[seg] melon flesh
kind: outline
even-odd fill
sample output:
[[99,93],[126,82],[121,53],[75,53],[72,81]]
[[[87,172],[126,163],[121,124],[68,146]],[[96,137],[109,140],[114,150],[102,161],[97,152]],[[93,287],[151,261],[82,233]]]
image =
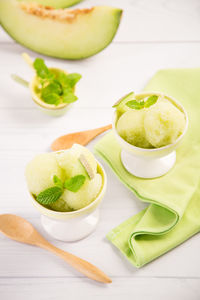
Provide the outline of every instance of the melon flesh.
[[[47,153],[38,155],[27,165],[26,172],[26,178],[29,191],[36,196],[41,192],[48,188],[55,186],[53,179],[54,175],[57,175],[61,180],[64,183],[65,180],[78,175],[83,175],[86,177],[83,186],[76,192],[72,192],[66,189],[58,200],[52,204],[47,205],[48,208],[57,211],[66,212],[83,208],[92,202],[96,198],[99,193],[101,189],[102,183],[102,176],[97,173],[97,163],[92,153],[87,149],[80,145],[76,144],[68,150],[63,151],[59,152]],[[87,172],[79,160],[81,153],[86,158],[89,165],[94,175],[92,179],[87,175]]]
[[60,198],[57,201],[47,206],[50,209],[61,212],[68,212],[73,210],[68,206],[68,205],[64,199]]
[[145,110],[138,110],[130,109],[130,110],[124,113],[119,119],[117,123],[117,130],[120,136],[129,143],[135,146],[142,148],[150,148],[152,147],[148,140],[147,141],[146,134],[144,128],[144,124]]
[[183,113],[175,106],[171,102],[167,101],[160,101],[155,105],[149,108],[146,112],[144,123],[144,127],[146,135],[148,140],[154,147],[158,148],[170,144],[174,143],[179,136],[183,133],[186,123],[185,117]]
[[[51,6],[55,8],[64,8],[72,6],[82,1],[83,0],[33,0],[35,1],[31,0],[24,0],[24,3],[25,2],[29,2],[33,3],[33,2],[41,4],[47,6]],[[19,1],[23,1],[23,0],[17,0]]]
[[62,180],[64,180],[64,174],[57,161],[54,153],[47,153],[43,154],[38,155],[27,165],[25,174],[26,176],[27,183],[30,193],[34,194],[36,196],[41,192],[46,189],[51,187],[54,186],[53,177],[55,175],[56,175]]
[[186,121],[184,113],[179,109],[171,102],[165,98],[159,97],[158,101],[153,105],[147,108],[144,108],[140,110],[131,109],[123,113],[119,118],[116,125],[116,128],[120,136],[129,143],[137,147],[144,148],[158,148],[174,143],[177,139],[183,132],[186,125]]
[[62,151],[55,154],[56,156],[57,161],[59,165],[64,171],[65,173],[67,178],[82,174],[87,176],[87,173],[85,169],[81,163],[79,159],[80,155],[83,154],[87,160],[94,174],[98,173],[97,172],[97,163],[94,156],[93,155],[88,149],[78,144],[74,144],[69,150]]
[[34,51],[50,56],[68,59],[82,59],[94,55],[103,49],[111,42],[114,37],[120,22],[122,10],[106,6],[100,6],[89,9],[77,9],[73,10],[69,9],[49,9],[37,4],[24,2],[15,0],[0,0],[0,23],[10,36],[18,42]]
[[62,198],[66,201],[67,205],[73,209],[73,210],[77,210],[82,208],[88,205],[96,198],[100,191],[102,184],[102,178],[100,174],[96,174],[94,178],[90,180],[88,179],[86,180],[84,184],[78,192],[74,193],[68,190],[65,190],[63,196],[62,194]]

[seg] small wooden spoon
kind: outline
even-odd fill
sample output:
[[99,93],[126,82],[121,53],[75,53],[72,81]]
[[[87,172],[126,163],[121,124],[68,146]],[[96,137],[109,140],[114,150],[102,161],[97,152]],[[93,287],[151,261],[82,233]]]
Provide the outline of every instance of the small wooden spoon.
[[53,151],[57,151],[66,149],[71,148],[74,143],[80,144],[84,146],[85,145],[86,145],[93,139],[100,134],[112,128],[112,126],[110,123],[109,125],[99,128],[85,131],[73,133],[62,136],[58,138],[52,143],[51,148]]
[[12,239],[20,242],[29,244],[37,246],[45,249],[50,251],[59,256],[63,259],[69,264],[76,269],[91,279],[99,282],[106,283],[110,283],[113,281],[99,269],[93,265],[86,261],[69,253],[57,248],[44,239],[29,222],[22,218],[18,216],[10,214],[2,214],[0,217],[0,231],[8,237]]

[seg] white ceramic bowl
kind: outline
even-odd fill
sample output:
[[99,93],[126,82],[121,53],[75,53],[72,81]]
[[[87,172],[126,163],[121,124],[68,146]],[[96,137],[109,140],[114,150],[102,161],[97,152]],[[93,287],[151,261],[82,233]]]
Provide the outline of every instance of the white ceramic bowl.
[[41,214],[41,222],[46,232],[54,238],[63,241],[76,241],[81,239],[87,236],[94,231],[96,227],[99,220],[99,205],[105,193],[107,184],[107,179],[106,174],[101,164],[97,160],[98,166],[98,171],[102,177],[102,186],[100,191],[98,195],[94,201],[87,206],[81,209],[75,211],[69,212],[60,212],[51,210],[46,208],[37,202],[31,194],[32,203]]
[[112,124],[113,130],[117,140],[122,148],[121,155],[121,160],[125,168],[132,174],[138,177],[143,178],[153,178],[161,176],[165,174],[172,168],[175,163],[176,159],[176,148],[182,139],[186,132],[188,127],[188,118],[187,113],[182,105],[175,99],[169,96],[162,93],[156,92],[144,92],[136,95],[137,99],[147,97],[154,95],[163,96],[170,101],[184,113],[186,121],[186,125],[183,132],[174,143],[163,147],[150,149],[140,148],[132,145],[123,139],[118,133],[116,127],[117,115],[115,110]]

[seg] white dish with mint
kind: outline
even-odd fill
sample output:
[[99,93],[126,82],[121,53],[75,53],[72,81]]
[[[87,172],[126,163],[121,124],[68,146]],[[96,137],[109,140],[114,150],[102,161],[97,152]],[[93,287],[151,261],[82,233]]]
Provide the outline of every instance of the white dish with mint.
[[75,241],[83,238],[90,234],[95,229],[99,219],[99,212],[98,207],[104,195],[106,188],[106,175],[103,168],[90,151],[86,148],[75,143],[72,148],[63,151],[47,153],[38,155],[27,165],[26,172],[26,178],[29,191],[32,197],[33,204],[41,212],[41,221],[44,228],[50,235],[59,240],[66,241]]
[[136,94],[132,92],[119,100],[113,107],[116,108],[113,119],[113,130],[116,137],[122,148],[121,159],[124,166],[130,173],[138,177],[145,178],[153,178],[161,176],[167,173],[173,166],[176,160],[176,153],[175,149],[187,131],[188,123],[188,118],[187,113],[184,108],[176,99],[158,92],[147,92]]
[[36,58],[33,62],[27,53],[23,53],[22,55],[26,62],[32,69],[34,73],[34,76],[30,82],[27,81],[17,75],[12,75],[12,78],[19,83],[30,89],[31,95],[34,102],[42,111],[50,115],[55,116],[59,116],[65,113],[68,109],[69,105],[78,100],[78,98],[75,94],[75,89],[76,85],[82,76],[78,73],[69,73],[61,69],[55,68],[48,68],[43,59],[41,58]]

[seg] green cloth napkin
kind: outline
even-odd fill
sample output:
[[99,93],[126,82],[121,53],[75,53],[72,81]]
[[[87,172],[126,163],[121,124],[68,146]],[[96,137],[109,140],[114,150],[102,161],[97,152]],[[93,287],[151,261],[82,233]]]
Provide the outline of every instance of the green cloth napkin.
[[200,231],[200,69],[171,69],[158,71],[145,88],[146,91],[160,91],[172,96],[179,100],[188,112],[189,120],[189,128],[187,133],[177,151],[177,160],[175,165],[170,172],[160,178],[152,179],[141,179],[134,176],[127,172],[121,163],[120,156],[121,149],[114,136],[112,131],[105,135],[95,146],[95,150],[109,165],[124,184],[142,201],[149,202],[149,206],[139,213],[130,218],[108,233],[107,238],[126,256],[129,261],[137,267],[140,267],[158,257],[186,240],[193,235]]

